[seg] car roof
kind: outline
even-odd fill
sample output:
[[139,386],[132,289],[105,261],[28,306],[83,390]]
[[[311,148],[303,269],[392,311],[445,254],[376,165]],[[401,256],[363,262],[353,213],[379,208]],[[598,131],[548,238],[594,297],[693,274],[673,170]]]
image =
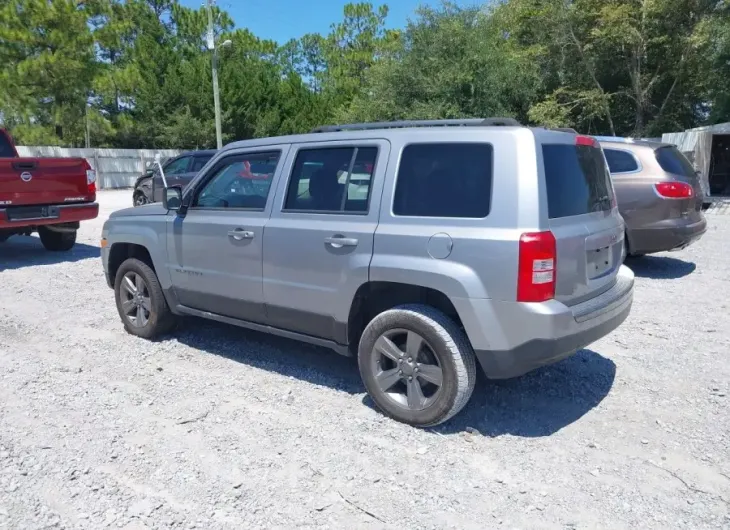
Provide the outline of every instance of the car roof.
[[632,146],[649,148],[654,150],[665,147],[675,147],[673,144],[648,140],[637,139],[621,137],[614,137],[596,136],[596,138],[602,146],[629,148]]
[[558,138],[562,141],[569,135],[576,135],[574,129],[549,129],[542,127],[528,127],[511,118],[471,118],[469,119],[417,120],[362,123],[321,126],[307,133],[294,135],[244,140],[233,142],[225,146],[224,150],[269,146],[280,144],[338,141],[355,141],[363,139],[372,139],[376,131],[379,138],[386,138],[402,134],[411,134],[416,131],[423,130],[434,131],[445,128],[451,130],[490,130],[513,131],[517,129],[528,129],[534,132],[537,137],[544,139],[549,137]]
[[178,157],[183,156],[208,156],[206,155],[212,156],[218,151],[214,149],[209,149],[207,150],[201,150],[185,151],[179,154]]

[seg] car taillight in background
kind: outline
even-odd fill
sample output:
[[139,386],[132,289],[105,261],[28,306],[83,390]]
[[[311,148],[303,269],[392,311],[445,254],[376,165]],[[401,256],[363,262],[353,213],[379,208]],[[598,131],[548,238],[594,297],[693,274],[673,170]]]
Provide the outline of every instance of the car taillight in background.
[[517,291],[517,302],[540,302],[553,299],[555,295],[556,271],[556,239],[550,230],[545,232],[529,233],[522,234],[519,241],[519,257]]
[[694,191],[691,185],[683,182],[678,182],[660,182],[655,184],[654,186],[657,193],[660,197],[672,199],[681,199],[692,198],[694,195]]
[[96,172],[90,165],[86,159],[84,164],[86,172],[87,187],[87,191],[88,195],[96,195]]

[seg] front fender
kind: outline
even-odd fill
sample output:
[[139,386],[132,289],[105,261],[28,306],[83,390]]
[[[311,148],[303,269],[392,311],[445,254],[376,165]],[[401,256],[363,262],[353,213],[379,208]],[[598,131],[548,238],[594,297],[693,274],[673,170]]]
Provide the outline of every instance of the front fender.
[[145,218],[136,216],[128,220],[123,217],[118,217],[106,222],[104,229],[104,234],[106,238],[108,252],[105,258],[105,268],[108,272],[108,256],[116,244],[129,244],[138,245],[145,248],[150,256],[159,281],[163,289],[169,289],[171,285],[171,279],[167,265],[167,239],[166,234],[167,216],[153,215]]

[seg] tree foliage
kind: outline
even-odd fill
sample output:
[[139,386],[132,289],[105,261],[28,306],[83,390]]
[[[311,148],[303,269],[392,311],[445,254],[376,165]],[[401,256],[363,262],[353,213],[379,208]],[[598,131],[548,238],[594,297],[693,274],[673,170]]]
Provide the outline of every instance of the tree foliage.
[[[216,40],[231,39],[232,46],[218,50],[223,130],[225,141],[306,131],[321,123],[397,119],[511,116],[530,124],[571,127],[591,133],[645,136],[730,119],[730,0],[503,0],[465,9],[445,1],[440,7],[419,9],[404,29],[387,29],[388,7],[362,3],[348,4],[327,35],[311,34],[280,44],[258,38],[247,29],[237,28],[225,10],[214,9]],[[210,51],[206,47],[207,11],[183,7],[175,0],[3,0],[0,4],[0,124],[10,129],[20,143],[82,146],[88,139],[93,146],[202,148],[215,145]]]

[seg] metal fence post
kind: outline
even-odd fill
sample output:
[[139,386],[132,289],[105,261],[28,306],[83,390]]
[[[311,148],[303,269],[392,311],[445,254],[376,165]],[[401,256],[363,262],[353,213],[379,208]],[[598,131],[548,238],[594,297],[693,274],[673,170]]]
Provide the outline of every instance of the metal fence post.
[[99,189],[105,189],[105,183],[99,167],[99,162],[97,149],[94,149],[94,156],[93,154],[94,162],[94,169],[96,172]]

